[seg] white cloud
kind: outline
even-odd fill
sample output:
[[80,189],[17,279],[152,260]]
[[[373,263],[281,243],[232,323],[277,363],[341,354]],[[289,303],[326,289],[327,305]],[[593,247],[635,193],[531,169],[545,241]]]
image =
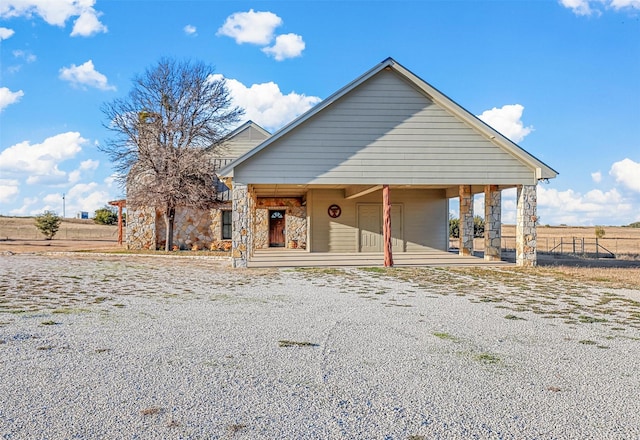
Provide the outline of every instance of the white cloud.
[[640,10],[640,0],[560,0],[560,4],[565,7],[572,10],[573,13],[579,16],[587,16],[596,15],[600,16],[602,13],[602,8],[607,9],[612,9],[618,12],[628,10]]
[[69,183],[75,183],[81,180],[83,170],[84,171],[96,170],[99,165],[99,161],[88,159],[89,160],[82,161],[79,166],[76,170],[70,172],[68,177]]
[[15,58],[23,59],[28,63],[32,63],[36,61],[37,57],[31,53],[21,50],[14,50],[12,53]]
[[612,225],[629,224],[628,219],[633,217],[635,212],[632,201],[626,199],[614,188],[608,191],[592,190],[582,194],[571,189],[560,191],[556,189],[547,189],[539,184],[538,189],[538,211],[543,223],[554,224],[581,225],[592,225],[599,224]]
[[237,44],[250,43],[260,45],[268,45],[273,39],[273,35],[276,28],[282,24],[282,19],[272,12],[255,12],[252,8],[247,12],[237,12],[228,17],[222,27],[218,29],[217,34],[234,38]]
[[101,15],[91,8],[82,12],[76,20],[74,24],[71,36],[83,36],[85,37],[94,35],[98,33],[106,33],[108,29],[106,26],[99,21],[98,16]]
[[8,106],[17,102],[24,96],[24,91],[20,90],[16,92],[13,92],[9,89],[5,87],[0,87],[0,112],[4,110]]
[[15,33],[16,32],[11,29],[3,27],[0,27],[0,41],[3,40],[5,40],[9,38],[15,34]]
[[106,32],[107,28],[97,20],[99,13],[93,7],[95,0],[5,0],[0,5],[0,18],[25,17],[30,19],[35,15],[41,17],[47,24],[64,27],[68,19],[72,17],[79,17],[76,21],[71,35],[89,36],[99,32]]
[[275,43],[273,46],[263,48],[262,51],[267,54],[273,56],[278,62],[288,58],[294,58],[300,56],[305,47],[305,43],[300,35],[291,33],[277,36]]
[[183,29],[186,35],[197,35],[197,30],[195,26],[191,25],[186,25]]
[[81,176],[81,174],[80,170],[75,170],[70,172],[69,171],[68,178],[69,183],[76,183],[80,180]]
[[67,132],[46,139],[40,144],[31,144],[27,141],[11,146],[0,153],[0,170],[7,173],[28,175],[26,182],[29,184],[44,183],[54,184],[66,181],[67,174],[58,167],[60,163],[73,158],[82,150],[82,146],[88,142],[76,132]]
[[22,216],[31,214],[35,215],[44,211],[40,211],[30,212],[30,208],[38,202],[38,199],[34,197],[35,198],[27,198],[23,199],[23,203],[21,207],[9,211],[9,215]]
[[520,142],[529,134],[533,131],[533,127],[524,127],[523,123],[521,120],[524,109],[523,105],[517,104],[505,105],[499,109],[495,107],[490,110],[485,111],[477,117],[492,127],[506,137],[516,143]]
[[628,158],[626,158],[621,161],[616,162],[612,164],[609,174],[615,178],[616,182],[620,183],[631,190],[640,193],[640,163],[634,161]]
[[[234,104],[245,110],[245,117],[270,130],[275,130],[290,122],[322,100],[318,97],[310,96],[293,92],[283,95],[278,85],[272,82],[258,84],[254,84],[249,87],[234,79],[225,79]],[[213,75],[214,80],[222,79],[222,75]]]
[[75,185],[66,193],[65,198],[68,207],[67,212],[75,213],[76,212],[85,211],[92,215],[98,209],[105,206],[109,200],[114,198],[98,184],[94,182],[88,183],[80,183]]
[[88,159],[89,160],[81,161],[79,169],[82,170],[94,170],[98,168],[100,162],[96,160]]
[[617,10],[630,8],[631,9],[640,9],[640,0],[611,0],[610,5],[612,8]]
[[591,175],[593,182],[598,183],[600,183],[602,179],[602,175],[600,171],[596,171],[596,172],[591,173]]
[[590,15],[594,12],[593,11],[590,6],[590,2],[587,0],[560,0],[560,3],[565,7],[570,9],[577,15],[581,15],[585,16]]
[[61,68],[59,78],[63,80],[68,81],[73,85],[82,87],[87,86],[93,87],[102,90],[117,90],[114,86],[108,84],[108,81],[106,76],[95,70],[92,60],[90,60],[79,66],[72,64],[71,67],[65,67]]
[[0,202],[7,203],[11,201],[19,192],[19,182],[16,180],[4,179],[0,179]]

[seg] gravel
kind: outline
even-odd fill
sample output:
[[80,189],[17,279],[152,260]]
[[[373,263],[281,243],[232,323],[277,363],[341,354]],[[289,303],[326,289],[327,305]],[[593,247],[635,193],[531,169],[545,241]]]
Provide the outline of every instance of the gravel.
[[[624,297],[616,289],[578,285],[558,287],[559,283],[523,275],[519,304],[542,304],[547,309],[517,307],[513,287],[502,278],[441,269],[422,269],[420,282],[409,272],[388,273],[380,270],[232,270],[211,259],[16,254],[0,256],[0,437],[6,439],[126,438],[137,439],[430,439],[434,438],[461,439],[623,439],[640,438],[640,318],[638,302],[619,300],[607,317],[590,306],[598,298],[627,298],[638,291],[627,291]],[[548,311],[569,304],[550,301],[548,291],[560,299],[559,289],[580,293],[580,315],[596,318],[587,320]]]

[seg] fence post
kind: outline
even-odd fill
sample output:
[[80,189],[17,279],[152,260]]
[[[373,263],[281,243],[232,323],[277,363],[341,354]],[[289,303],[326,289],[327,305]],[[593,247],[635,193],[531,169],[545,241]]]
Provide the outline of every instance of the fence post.
[[576,248],[575,241],[575,237],[572,237],[572,244],[573,254],[576,254]]
[[596,237],[595,241],[596,245],[596,259],[600,258],[599,257],[599,241],[597,237]]

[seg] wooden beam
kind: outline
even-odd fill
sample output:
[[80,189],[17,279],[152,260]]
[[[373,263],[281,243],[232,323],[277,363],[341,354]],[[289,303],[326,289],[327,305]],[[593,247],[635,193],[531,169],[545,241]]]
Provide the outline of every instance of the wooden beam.
[[384,257],[384,267],[393,267],[392,246],[391,221],[391,211],[390,192],[389,185],[383,185],[383,235]]
[[345,199],[354,199],[376,191],[381,189],[384,187],[381,185],[377,185],[368,187],[358,186],[345,188],[344,192],[345,194]]

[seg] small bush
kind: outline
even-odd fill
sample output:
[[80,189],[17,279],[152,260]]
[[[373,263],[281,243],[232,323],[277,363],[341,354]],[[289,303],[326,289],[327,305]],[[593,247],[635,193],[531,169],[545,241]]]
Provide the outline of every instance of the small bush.
[[57,215],[53,212],[50,211],[46,211],[42,214],[36,216],[35,221],[35,225],[38,230],[44,235],[46,240],[51,240],[55,235],[59,229],[62,218]]
[[604,237],[605,235],[605,230],[603,226],[595,226],[595,234],[596,238],[600,239]]
[[105,206],[105,207],[99,209],[95,211],[94,220],[95,224],[111,225],[116,224],[118,219],[117,213],[114,208],[109,207]]
[[457,218],[450,218],[449,221],[449,233],[450,237],[455,238],[459,238],[459,219]]

